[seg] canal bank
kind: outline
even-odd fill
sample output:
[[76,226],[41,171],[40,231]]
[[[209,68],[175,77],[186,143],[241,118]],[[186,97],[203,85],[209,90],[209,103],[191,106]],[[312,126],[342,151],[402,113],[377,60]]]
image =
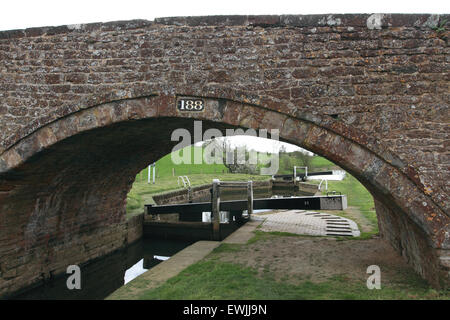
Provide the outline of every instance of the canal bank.
[[[169,210],[163,219],[158,215],[145,214],[143,224],[144,228],[143,237],[148,238],[153,237],[170,239],[187,237],[191,240],[199,240],[194,244],[176,254],[168,260],[161,263],[145,273],[130,283],[122,287],[110,296],[111,299],[125,299],[129,296],[136,297],[141,290],[148,290],[159,286],[182,271],[189,266],[203,259],[222,243],[246,244],[254,236],[253,232],[260,222],[245,219],[239,222],[232,219],[226,223],[220,223],[222,231],[226,231],[221,241],[207,241],[211,238],[210,231],[211,223],[202,222],[201,212],[195,221],[183,221],[180,215]],[[153,197],[156,204],[177,203],[183,203],[195,201],[207,201],[211,199],[211,185],[185,190],[178,190]],[[273,190],[273,181],[264,181],[255,183],[257,192],[263,197],[273,196],[275,191],[278,195],[290,191],[295,195],[301,190]],[[220,199],[238,199],[247,196],[247,185],[239,185],[232,189],[224,189]],[[317,185],[312,185],[313,189],[307,193],[311,195],[317,191]]]
[[143,292],[161,285],[169,279],[177,275],[189,266],[203,259],[222,243],[227,243],[242,244],[246,243],[254,236],[253,232],[261,222],[259,221],[249,221],[222,241],[199,241],[191,245],[180,251],[167,260],[162,262],[148,271],[118,289],[106,298],[109,300],[118,300],[135,299]]
[[[347,237],[313,236],[295,235],[282,232],[262,232],[257,223],[250,221],[226,239],[210,248],[196,248],[195,254],[199,255],[199,249],[203,250],[201,259],[187,266],[178,265],[176,255],[158,266],[161,272],[167,269],[169,260],[176,269],[165,274],[164,281],[155,281],[150,271],[142,275],[109,296],[108,300],[238,300],[251,299],[255,300],[346,299],[449,299],[448,293],[432,290],[394,250],[387,242],[375,235],[369,238],[353,238],[350,242]],[[377,264],[383,272],[382,290],[368,290],[367,285],[367,266]],[[194,252],[187,248],[182,253],[189,257]]]
[[[165,232],[164,222],[158,223],[157,231],[146,232],[145,222],[146,218],[142,213],[127,218],[122,225],[122,234],[125,239],[124,247],[104,256],[98,257],[84,263],[76,264],[81,268],[82,282],[82,290],[68,291],[66,283],[69,276],[67,273],[52,274],[47,278],[6,298],[15,299],[102,299],[121,286],[126,282],[127,275],[132,269],[139,274],[145,272],[161,262],[153,256],[169,257],[197,239],[169,237],[159,234]],[[166,253],[159,251],[143,252],[141,246],[148,246],[142,244],[144,240],[150,240],[156,243],[167,241],[183,240],[174,246],[178,249]],[[267,180],[256,184],[256,193],[262,197],[272,194],[271,185]],[[221,230],[224,234],[223,239],[242,226],[243,222],[237,223],[221,223]],[[210,185],[194,190],[192,199],[207,201]],[[205,254],[214,249],[215,245],[203,247],[199,244],[199,251],[193,247],[194,253],[190,253],[186,256],[201,257],[204,248],[208,250]],[[193,234],[198,238],[198,232],[193,232],[183,224],[190,223],[177,220],[177,230],[181,230],[185,234]],[[235,192],[228,192],[224,189],[223,198],[239,198],[242,190],[232,190]],[[164,199],[170,203],[177,202],[180,192],[165,194]],[[195,263],[188,259],[187,264]],[[218,246],[219,242],[215,242]],[[158,268],[154,272],[158,272]]]

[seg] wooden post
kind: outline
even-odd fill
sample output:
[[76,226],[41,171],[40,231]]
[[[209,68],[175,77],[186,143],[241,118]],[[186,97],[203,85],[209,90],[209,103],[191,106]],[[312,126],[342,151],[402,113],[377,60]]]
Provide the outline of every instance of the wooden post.
[[213,229],[213,240],[219,241],[220,239],[220,180],[218,179],[213,179],[212,188],[212,202],[211,209]]
[[175,168],[172,168],[172,173],[174,177],[175,175]]
[[248,210],[249,219],[251,218],[251,214],[253,214],[253,185],[252,181],[248,181],[247,187],[248,199],[247,212]]

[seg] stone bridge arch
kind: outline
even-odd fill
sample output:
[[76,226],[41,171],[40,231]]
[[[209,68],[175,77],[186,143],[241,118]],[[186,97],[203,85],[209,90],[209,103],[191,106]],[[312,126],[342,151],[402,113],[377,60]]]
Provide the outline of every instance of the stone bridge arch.
[[[449,237],[448,193],[444,182],[449,173],[445,169],[448,114],[447,95],[448,65],[445,61],[446,42],[428,26],[436,21],[436,15],[381,15],[380,25],[371,25],[370,15],[341,15],[337,16],[291,16],[182,18],[20,30],[0,33],[1,70],[6,70],[0,92],[5,98],[0,104],[0,124],[3,129],[0,141],[0,295],[12,292],[50,275],[64,272],[68,264],[84,262],[120,247],[127,241],[124,226],[125,199],[136,173],[146,165],[171,151],[170,132],[179,126],[191,129],[194,119],[204,120],[204,127],[278,128],[282,139],[326,157],[351,173],[365,185],[375,198],[381,233],[414,267],[420,274],[436,287],[448,285]],[[179,96],[202,97],[206,102],[205,112],[197,113],[180,113],[175,106]],[[21,55],[27,44],[35,49]]]
[[[258,106],[221,98],[202,97],[205,102],[205,111],[196,113],[179,112],[176,107],[177,95],[150,95],[145,97],[115,101],[94,106],[68,115],[37,130],[3,153],[0,158],[7,166],[2,173],[3,204],[1,212],[5,229],[13,231],[10,240],[16,239],[16,248],[22,245],[16,257],[7,256],[4,265],[15,259],[22,259],[40,267],[41,273],[60,272],[70,263],[79,263],[88,257],[99,256],[122,246],[127,239],[122,229],[125,215],[126,196],[136,175],[144,166],[168,153],[176,142],[170,142],[170,134],[179,126],[193,131],[193,120],[205,120],[204,129],[235,127],[261,129],[279,129],[282,139],[327,157],[357,177],[374,195],[382,234],[412,263],[416,270],[433,283],[439,283],[440,261],[439,251],[445,243],[447,229],[440,227],[448,222],[448,218],[399,167],[392,164],[395,155],[378,155],[360,142],[366,140],[363,133],[358,134],[359,142],[344,136],[346,132],[358,132],[351,128],[345,128],[342,135],[331,129],[335,120],[309,116],[301,119]],[[65,255],[76,250],[80,254],[73,256]]]

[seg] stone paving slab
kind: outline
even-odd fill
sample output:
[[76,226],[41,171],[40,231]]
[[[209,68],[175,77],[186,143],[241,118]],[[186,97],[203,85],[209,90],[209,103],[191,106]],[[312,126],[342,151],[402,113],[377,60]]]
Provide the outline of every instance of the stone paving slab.
[[338,236],[351,236],[355,237],[360,236],[360,232],[356,223],[349,219],[333,215],[303,210],[287,210],[285,211],[261,215],[255,214],[251,215],[253,220],[263,221],[260,230],[267,232],[277,231],[278,232],[285,232],[297,234],[319,236],[335,235]]
[[248,222],[235,231],[221,242],[226,243],[243,244],[250,240],[255,234],[252,232],[259,226],[260,222],[261,221],[252,219],[252,220]]

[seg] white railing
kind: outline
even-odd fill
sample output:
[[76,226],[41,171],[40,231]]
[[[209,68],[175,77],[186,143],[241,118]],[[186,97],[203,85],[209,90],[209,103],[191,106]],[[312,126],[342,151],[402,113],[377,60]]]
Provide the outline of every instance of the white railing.
[[304,179],[306,180],[308,176],[308,167],[294,166],[294,175],[293,180],[296,181],[297,179],[297,168],[300,168],[305,169],[305,176],[304,176],[305,178]]
[[325,189],[327,192],[328,188],[328,184],[327,181],[329,180],[325,179],[322,179],[318,186],[318,190],[321,191],[321,187],[323,182],[325,181]]
[[148,165],[148,179],[147,183],[150,184],[152,176],[151,174],[152,170],[153,167],[153,184],[155,184],[156,174],[156,163],[155,163]]
[[180,180],[182,181],[184,189],[185,188],[190,188],[191,186],[191,184],[189,178],[186,176],[178,176],[178,177],[177,181],[179,186],[180,186]]

